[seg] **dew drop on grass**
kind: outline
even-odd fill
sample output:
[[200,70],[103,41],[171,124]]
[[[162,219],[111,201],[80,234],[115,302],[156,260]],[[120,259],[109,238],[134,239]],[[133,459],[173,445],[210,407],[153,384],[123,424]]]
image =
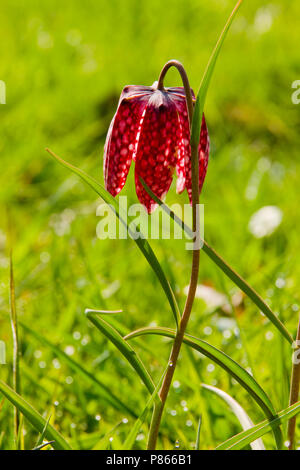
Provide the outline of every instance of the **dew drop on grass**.
[[232,332],[228,329],[227,329],[223,331],[223,337],[226,339],[230,339],[232,335]]
[[73,334],[73,338],[76,340],[80,340],[81,336],[81,333],[79,331],[75,331]]
[[281,278],[283,277],[278,277],[280,278],[277,278],[275,284],[278,289],[283,289],[281,288],[285,287],[286,283],[285,279]]
[[290,444],[290,440],[289,442],[288,440],[284,442],[284,447],[288,448]]
[[213,330],[212,329],[210,326],[206,326],[203,331],[205,335],[209,336],[210,335],[211,335]]
[[90,337],[87,335],[85,335],[81,341],[81,344],[84,346],[88,344],[90,340]]
[[177,450],[180,446],[179,440],[176,440],[175,444],[175,448],[177,448]]
[[68,356],[72,356],[74,354],[75,350],[75,349],[72,345],[68,345],[68,347],[67,345],[64,351]]
[[100,421],[101,419],[101,417],[98,413],[95,417],[96,422],[97,421]]
[[171,367],[173,367],[173,362],[171,360],[169,363],[170,368]]
[[128,423],[128,419],[127,418],[123,418],[122,421],[123,424],[127,424]]
[[274,337],[274,335],[272,331],[267,331],[265,335],[265,337],[267,341],[271,341]]
[[52,363],[54,368],[57,369],[58,369],[62,366],[61,365],[58,359],[56,358],[54,359],[53,359]]

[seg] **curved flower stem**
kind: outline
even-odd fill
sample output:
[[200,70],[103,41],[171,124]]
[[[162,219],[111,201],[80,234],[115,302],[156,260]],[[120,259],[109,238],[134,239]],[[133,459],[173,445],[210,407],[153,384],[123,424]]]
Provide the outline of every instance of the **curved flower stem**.
[[[161,419],[174,374],[178,358],[183,341],[184,335],[190,316],[196,292],[198,278],[200,257],[200,247],[196,246],[196,241],[193,252],[191,275],[188,294],[185,306],[172,348],[169,360],[169,364],[159,394],[160,401],[156,402],[154,409],[150,428],[148,444],[148,450],[155,450]],[[199,240],[199,173],[198,150],[197,146],[191,145],[191,152],[192,193],[193,230],[195,237],[195,241]],[[187,75],[181,63],[175,60],[166,63],[161,72],[158,82],[158,89],[163,89],[163,80],[168,69],[173,66],[177,68],[181,76],[185,91],[190,127],[192,122],[193,114],[193,99]]]
[[[290,395],[289,406],[293,405],[298,401],[300,380],[300,362],[298,358],[296,358],[294,353],[294,358],[292,370],[290,391]],[[289,447],[288,445],[289,450],[293,450],[294,446],[295,431],[296,425],[296,416],[289,420],[288,427],[288,437]],[[296,351],[300,349],[300,318],[299,322],[295,346]]]
[[186,98],[187,107],[190,127],[191,127],[193,115],[193,99],[189,82],[187,74],[183,66],[179,61],[175,60],[171,60],[166,63],[161,71],[158,81],[157,86],[158,90],[164,90],[163,82],[167,72],[172,66],[176,68],[180,74],[183,84],[185,92]]

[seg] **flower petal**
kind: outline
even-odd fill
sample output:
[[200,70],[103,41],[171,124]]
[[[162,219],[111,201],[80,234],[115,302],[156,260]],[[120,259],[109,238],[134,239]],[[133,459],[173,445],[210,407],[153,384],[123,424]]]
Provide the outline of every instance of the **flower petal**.
[[[200,136],[200,140],[198,148],[199,168],[199,193],[201,193],[207,170],[208,163],[209,157],[209,147],[210,149],[208,132],[204,115],[203,114]],[[190,203],[192,203],[192,191],[191,170],[191,156],[185,160],[186,166],[186,187],[189,197]]]
[[[176,91],[173,95],[173,101],[175,102],[178,112],[179,119],[182,132],[182,136],[180,144],[179,159],[177,163],[177,192],[181,193],[184,189],[186,187],[189,197],[191,203],[192,199],[191,167],[190,133],[186,102],[184,97],[185,96]],[[209,156],[209,138],[205,119],[203,115],[198,151],[199,161],[199,187],[200,193],[202,188],[206,174]],[[183,161],[185,169],[183,171]]]
[[[185,100],[185,91],[184,87],[170,87],[166,89],[168,94],[171,98],[174,96],[174,100],[176,100],[176,97],[184,98]],[[195,102],[195,95],[193,90],[191,88],[191,91],[193,102]]]
[[108,132],[104,149],[104,176],[106,189],[114,196],[118,194],[125,184],[132,160],[136,151],[137,137],[143,116],[143,112],[149,99],[148,94],[150,87],[141,87],[129,86],[124,88],[119,103],[117,111],[112,121]]
[[210,142],[209,138],[208,131],[204,115],[203,114],[202,123],[200,137],[200,141],[198,149],[199,161],[199,186],[200,194],[202,189],[204,182],[207,170],[210,148]]
[[184,89],[180,87],[168,89],[168,93],[172,92],[171,98],[175,105],[178,113],[178,117],[180,133],[179,137],[178,146],[178,158],[176,166],[177,180],[176,189],[178,193],[182,193],[186,186],[186,180],[188,165],[191,155],[190,142],[190,136],[188,115],[185,97]]
[[150,99],[145,113],[144,120],[140,132],[136,155],[135,178],[137,196],[142,204],[144,204],[148,212],[152,212],[157,205],[148,194],[142,185],[139,178],[141,177],[158,198],[163,198],[167,192],[172,182],[173,173],[176,165],[178,149],[178,142],[180,138],[180,129],[178,119],[178,114],[175,105],[165,92],[157,90],[153,94]]

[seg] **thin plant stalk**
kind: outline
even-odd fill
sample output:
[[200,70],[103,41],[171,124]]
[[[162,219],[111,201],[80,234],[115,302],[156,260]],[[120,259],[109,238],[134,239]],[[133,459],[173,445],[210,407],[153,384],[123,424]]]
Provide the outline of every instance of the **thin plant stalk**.
[[[212,261],[222,270],[227,277],[233,281],[253,302],[268,319],[272,322],[287,341],[292,345],[294,341],[293,338],[279,318],[277,316],[266,303],[263,299],[247,282],[204,240],[200,238],[200,242],[203,246],[202,247],[203,252],[207,254]],[[146,184],[144,180],[140,178],[145,189],[152,198],[169,216],[175,223],[179,225],[182,229],[189,237],[193,236],[192,230],[161,200],[156,196]]]
[[[20,376],[19,355],[20,357],[19,349],[18,328],[16,307],[15,294],[13,263],[12,248],[10,248],[10,309],[11,323],[13,342],[13,388],[17,394],[21,394]],[[19,447],[19,441],[22,436],[20,436],[20,413],[17,408],[15,408],[14,417],[14,423],[15,439],[17,447]]]
[[[291,378],[290,394],[289,405],[290,406],[294,404],[298,401],[299,394],[300,376],[300,361],[298,357],[298,353],[300,349],[300,318],[299,320],[298,329],[296,338],[295,347],[295,352],[293,356],[293,362]],[[294,447],[295,436],[296,422],[296,416],[292,417],[288,424],[288,443],[289,441],[288,449],[293,451]]]
[[[192,258],[192,264],[191,275],[188,294],[185,306],[177,331],[172,348],[166,373],[159,393],[160,401],[155,404],[149,433],[148,446],[149,450],[155,450],[161,420],[164,408],[173,378],[178,358],[183,341],[184,335],[190,316],[195,296],[197,286],[200,260],[200,247],[194,246]],[[192,201],[193,231],[195,235],[195,240],[199,241],[199,176],[198,145],[191,144],[191,162],[192,184]],[[163,90],[163,80],[168,69],[173,66],[177,68],[181,76],[185,91],[190,127],[193,119],[193,100],[187,75],[182,65],[177,61],[173,60],[166,63],[161,72],[158,82],[158,88]]]

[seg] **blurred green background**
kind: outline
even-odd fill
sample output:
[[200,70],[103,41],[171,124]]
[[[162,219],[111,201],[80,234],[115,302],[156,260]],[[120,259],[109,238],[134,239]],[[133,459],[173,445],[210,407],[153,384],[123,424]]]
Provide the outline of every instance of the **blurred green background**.
[[[7,246],[7,208],[13,225],[15,278],[19,321],[29,326],[87,368],[133,409],[142,411],[148,393],[118,351],[90,325],[84,315],[84,308],[124,309],[116,320],[125,331],[153,324],[173,327],[172,314],[158,282],[131,240],[100,241],[96,237],[96,208],[101,202],[90,189],[53,160],[44,150],[47,146],[70,162],[83,169],[103,183],[102,161],[105,136],[122,88],[127,84],[152,85],[165,61],[176,58],[185,64],[193,89],[197,90],[211,51],[234,4],[234,0],[151,0],[72,1],[2,0],[0,37],[1,51],[0,76],[7,88],[6,105],[0,105],[1,205],[0,248],[0,338],[7,345],[7,365],[0,365],[0,378],[12,384],[12,343],[9,319],[9,264]],[[254,286],[295,335],[299,316],[299,191],[300,105],[291,104],[292,83],[300,77],[299,50],[300,38],[299,1],[244,1],[225,43],[209,92],[205,110],[211,139],[211,157],[201,200],[205,205],[205,238],[230,264]],[[72,370],[47,346],[20,327],[22,394],[40,413],[51,414],[51,421],[76,448],[118,448],[128,433],[133,418],[105,402],[93,387]],[[291,353],[274,328],[249,300],[242,298],[233,309],[218,304],[215,296],[221,292],[230,303],[239,291],[203,253],[199,283],[211,287],[210,299],[197,298],[188,331],[220,348],[252,372],[279,410],[287,406]],[[256,423],[263,418],[257,406],[227,374],[202,356],[191,354],[184,347],[163,420],[160,448],[172,449],[178,439],[180,448],[193,449],[199,415],[203,417],[201,448],[212,448],[241,429],[240,425],[223,402],[201,389],[201,382],[217,386],[237,399]],[[183,307],[192,258],[181,241],[152,241],[152,245]],[[137,348],[156,381],[162,372],[169,354],[170,344],[157,336],[141,339]],[[282,211],[283,221],[273,234],[257,239],[248,228],[250,218],[260,207],[274,205]],[[0,449],[13,448],[13,408],[4,400],[0,414]],[[26,423],[25,448],[33,447],[38,434]],[[131,172],[122,195],[128,195],[131,202],[137,202]],[[187,202],[187,195],[177,196],[173,184],[166,202]],[[136,448],[145,448],[147,429],[144,425],[136,442]],[[176,71],[169,71],[167,85],[181,85]],[[274,444],[271,435],[264,440],[271,449]]]

